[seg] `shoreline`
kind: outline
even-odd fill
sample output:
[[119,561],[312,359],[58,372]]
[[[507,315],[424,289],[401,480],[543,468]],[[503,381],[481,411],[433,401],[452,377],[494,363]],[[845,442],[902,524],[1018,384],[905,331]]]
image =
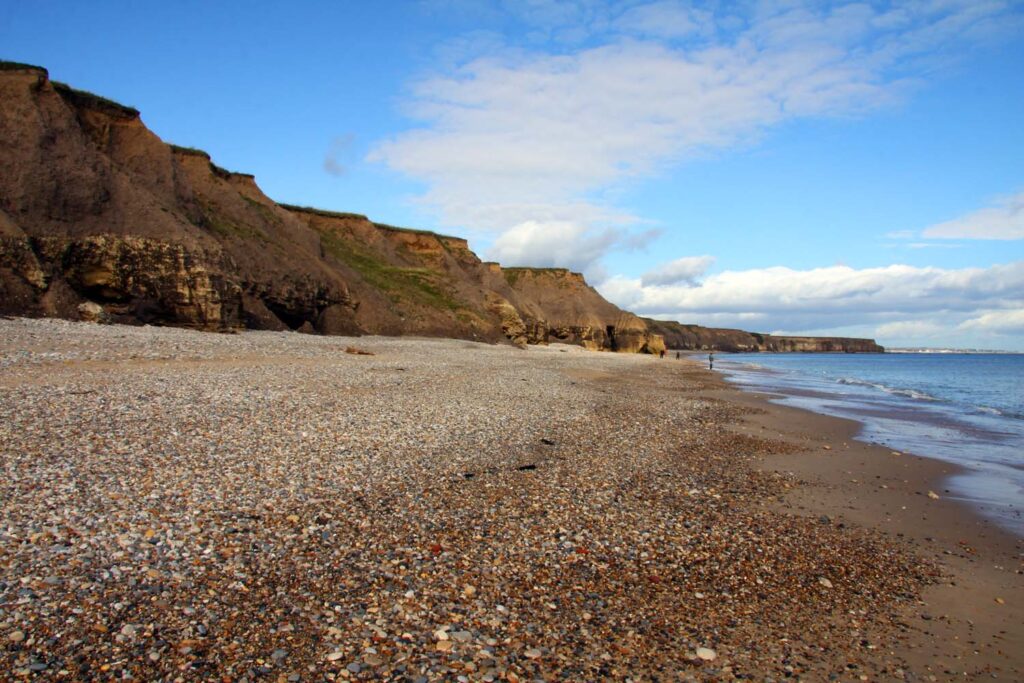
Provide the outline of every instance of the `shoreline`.
[[904,452],[856,439],[862,425],[857,421],[774,403],[775,393],[745,390],[718,377],[719,385],[711,394],[755,410],[735,428],[741,433],[769,433],[802,447],[801,453],[766,456],[763,471],[796,474],[800,485],[788,491],[778,508],[788,514],[828,517],[832,522],[878,530],[917,555],[937,561],[945,572],[941,582],[926,589],[920,604],[908,611],[906,636],[898,652],[917,668],[941,680],[991,676],[1014,681],[1024,677],[1024,633],[1020,608],[1024,595],[1024,540],[983,515],[970,501],[949,498],[943,482],[966,469],[942,459]]
[[888,387],[857,379],[839,379],[838,383],[870,386],[883,392],[874,396],[855,393],[851,396],[828,383],[772,366],[747,365],[752,362],[746,358],[741,361],[723,365],[721,372],[729,384],[747,392],[766,394],[771,402],[855,422],[859,426],[857,440],[886,448],[915,454],[953,466],[947,480],[939,484],[946,495],[963,502],[1013,536],[1024,539],[1024,523],[1021,494],[1024,481],[1020,465],[1013,462],[1018,451],[1009,439],[1013,435],[1024,438],[1020,422],[996,409],[958,405],[945,398],[937,398],[908,389]]
[[0,529],[0,676],[87,680],[127,673],[140,680],[208,677],[320,681],[396,679],[415,682],[646,679],[960,680],[1021,678],[1021,548],[934,487],[943,465],[852,440],[854,423],[782,406],[729,385],[696,363],[554,345],[523,350],[456,340],[318,337],[285,333],[208,334],[170,328],[135,328],[49,321],[0,320],[0,494],[7,522]]

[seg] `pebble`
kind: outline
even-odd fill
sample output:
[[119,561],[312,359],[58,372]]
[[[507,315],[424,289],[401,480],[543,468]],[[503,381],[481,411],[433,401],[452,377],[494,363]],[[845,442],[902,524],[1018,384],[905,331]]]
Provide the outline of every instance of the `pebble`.
[[696,654],[698,658],[704,661],[713,661],[717,658],[717,654],[715,650],[708,648],[704,647],[700,647],[696,649]]
[[[558,345],[521,349],[456,340],[366,337],[357,342],[373,356],[344,353],[354,340],[274,331],[219,335],[179,329],[0,318],[0,457],[2,629],[9,644],[0,648],[4,676],[59,660],[68,680],[274,680],[378,678],[384,680],[649,680],[688,676],[701,652],[690,633],[711,634],[735,671],[780,680],[792,665],[794,677],[815,681],[844,668],[860,647],[847,648],[850,625],[829,615],[856,615],[858,635],[879,646],[856,670],[881,680],[898,667],[886,654],[900,642],[896,617],[938,573],[879,534],[774,511],[769,504],[798,480],[758,469],[765,454],[788,452],[786,444],[733,431],[745,409],[702,393],[703,371],[629,354],[566,352]],[[822,591],[814,577],[836,576],[859,589]],[[32,660],[21,645],[31,632]]]

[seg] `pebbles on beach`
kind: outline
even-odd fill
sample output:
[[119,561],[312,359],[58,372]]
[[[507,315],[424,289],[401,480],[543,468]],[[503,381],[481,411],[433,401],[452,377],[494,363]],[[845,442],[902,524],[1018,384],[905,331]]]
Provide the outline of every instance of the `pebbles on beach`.
[[546,348],[519,349],[448,340],[320,337],[288,333],[207,334],[176,329],[99,326],[47,320],[0,320],[0,634],[0,675],[149,680],[510,680],[682,679],[845,675],[853,669],[872,678],[891,675],[902,664],[859,644],[898,638],[897,608],[912,602],[933,571],[873,534],[778,513],[772,505],[792,480],[752,469],[757,457],[789,446],[729,431],[740,410],[700,394],[702,370],[649,357]]

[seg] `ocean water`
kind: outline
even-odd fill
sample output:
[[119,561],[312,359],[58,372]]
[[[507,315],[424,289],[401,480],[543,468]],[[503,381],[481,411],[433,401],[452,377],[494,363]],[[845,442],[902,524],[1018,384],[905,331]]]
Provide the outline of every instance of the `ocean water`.
[[778,395],[778,402],[860,422],[863,426],[857,438],[899,450],[956,463],[966,469],[964,473],[949,478],[943,486],[951,492],[944,495],[969,501],[982,513],[1017,535],[1024,538],[1024,354],[919,354],[716,354],[715,369],[723,372],[728,380],[747,389]]

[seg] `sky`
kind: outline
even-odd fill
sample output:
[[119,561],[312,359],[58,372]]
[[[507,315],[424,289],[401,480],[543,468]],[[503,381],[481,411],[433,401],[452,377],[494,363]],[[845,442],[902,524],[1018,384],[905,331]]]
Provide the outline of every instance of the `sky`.
[[903,2],[727,2],[552,0],[341,2],[73,2],[0,0],[0,59],[44,65],[52,78],[138,108],[146,125],[168,142],[207,150],[219,166],[254,174],[265,193],[277,201],[366,214],[373,220],[464,236],[480,257],[508,264],[579,269],[606,299],[643,316],[763,332],[873,337],[885,345],[1024,350],[1024,0],[910,0]]

